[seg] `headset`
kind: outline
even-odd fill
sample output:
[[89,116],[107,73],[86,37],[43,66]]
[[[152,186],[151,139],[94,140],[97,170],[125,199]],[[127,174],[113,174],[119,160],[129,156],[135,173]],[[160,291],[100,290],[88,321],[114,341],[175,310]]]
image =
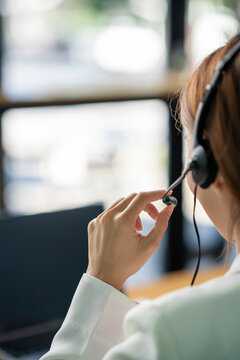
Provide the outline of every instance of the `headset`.
[[218,170],[218,166],[213,154],[209,140],[203,136],[205,125],[205,120],[207,115],[213,98],[217,90],[217,84],[223,73],[227,68],[232,59],[236,56],[240,49],[240,41],[238,41],[225,55],[216,66],[215,73],[211,81],[207,86],[202,100],[199,104],[197,110],[194,122],[193,141],[192,153],[189,162],[179,178],[172,184],[170,186],[165,193],[162,200],[166,205],[177,205],[177,199],[172,196],[167,196],[171,190],[172,190],[182,182],[187,174],[187,173],[191,171],[193,180],[196,184],[194,194],[194,201],[193,222],[197,235],[199,247],[199,252],[198,261],[191,285],[193,285],[199,268],[201,254],[200,245],[200,240],[195,218],[196,194],[198,185],[204,189],[208,188],[215,181]]

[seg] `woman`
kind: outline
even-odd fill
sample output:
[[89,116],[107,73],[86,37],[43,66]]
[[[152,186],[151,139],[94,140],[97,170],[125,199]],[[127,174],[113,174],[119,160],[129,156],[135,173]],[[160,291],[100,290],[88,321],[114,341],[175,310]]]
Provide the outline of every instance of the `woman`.
[[[50,350],[41,360],[82,359],[94,360],[101,359],[107,360],[140,359],[158,360],[179,359],[187,360],[200,359],[240,359],[240,255],[237,256],[229,271],[225,276],[207,282],[199,286],[186,288],[173,292],[151,301],[145,301],[140,306],[119,291],[127,278],[140,269],[157,248],[173,210],[173,206],[169,206],[159,213],[151,202],[162,198],[165,191],[153,191],[139,194],[132,194],[126,198],[119,200],[89,224],[89,264],[87,273],[83,275],[64,323],[54,339]],[[240,231],[240,191],[239,187],[240,173],[240,50],[219,81],[206,118],[204,135],[209,141],[218,166],[216,178],[211,186],[206,189],[199,188],[197,196],[206,212],[225,239],[237,244],[239,253]],[[192,154],[192,144],[195,114],[205,92],[206,85],[211,82],[216,66],[223,57],[240,39],[238,34],[224,46],[208,56],[190,78],[183,90],[180,98],[181,120],[187,134],[187,159]],[[156,220],[154,228],[147,237],[143,237],[136,231],[142,229],[139,215],[142,210],[147,211],[152,218]],[[187,179],[190,189],[194,191],[194,183],[189,172]]]

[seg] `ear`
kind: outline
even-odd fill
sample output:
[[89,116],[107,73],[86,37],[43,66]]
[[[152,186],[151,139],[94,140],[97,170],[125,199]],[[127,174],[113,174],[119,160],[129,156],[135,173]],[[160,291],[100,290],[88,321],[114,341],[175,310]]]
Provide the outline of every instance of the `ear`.
[[221,190],[224,184],[225,184],[225,180],[220,171],[218,169],[218,172],[214,183],[212,184],[213,186],[216,190]]

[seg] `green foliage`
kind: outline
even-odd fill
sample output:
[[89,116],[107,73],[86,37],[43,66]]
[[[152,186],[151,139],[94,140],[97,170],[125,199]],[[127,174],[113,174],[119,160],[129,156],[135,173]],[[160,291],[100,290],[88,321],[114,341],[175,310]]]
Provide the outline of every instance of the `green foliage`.
[[233,10],[234,11],[240,10],[239,9],[239,0],[201,0],[203,1],[214,4],[214,5],[219,6],[224,6],[229,8]]
[[234,10],[238,8],[239,4],[239,1],[237,0],[211,0],[217,5],[223,5],[230,8]]
[[95,27],[103,25],[107,23],[108,19],[107,14],[98,8],[95,4],[95,0],[67,0],[62,3],[58,8],[54,9],[54,13],[52,15],[55,31],[61,36],[67,38],[71,37],[80,32],[86,28],[91,27]]
[[[127,8],[129,4],[129,0],[68,0],[67,3],[68,3],[70,7],[74,7],[77,11],[77,9],[81,10],[84,8],[94,12],[100,13],[107,10],[116,8],[118,9]],[[63,3],[66,4],[66,2]]]
[[70,35],[80,31],[85,28],[89,27],[93,27],[105,25],[111,20],[113,13],[117,11],[119,15],[119,13],[128,11],[129,0],[68,0],[63,2],[55,11],[55,24],[58,31],[66,35]]

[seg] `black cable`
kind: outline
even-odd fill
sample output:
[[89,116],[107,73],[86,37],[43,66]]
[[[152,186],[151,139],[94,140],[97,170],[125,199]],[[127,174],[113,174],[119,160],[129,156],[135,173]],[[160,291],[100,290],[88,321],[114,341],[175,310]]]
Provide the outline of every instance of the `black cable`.
[[[191,286],[193,286],[199,269],[201,257],[201,255],[200,238],[198,229],[195,218],[196,200],[196,196],[197,192],[198,184],[195,185],[194,193],[194,197],[193,216],[193,223],[195,231],[197,236],[198,244],[198,259],[196,267],[190,287]],[[184,179],[188,172],[194,170],[196,166],[196,162],[192,161],[193,162],[190,162],[188,166],[182,173],[178,179],[168,188],[163,197],[162,201],[166,204],[169,205],[173,203],[166,200],[168,200],[168,193],[181,183]]]
[[196,196],[197,192],[198,184],[195,185],[194,194],[194,198],[193,215],[193,222],[194,228],[196,232],[198,243],[198,259],[196,267],[190,287],[191,286],[193,286],[199,269],[201,257],[201,251],[200,242],[200,238],[198,229],[195,218],[196,200]]

